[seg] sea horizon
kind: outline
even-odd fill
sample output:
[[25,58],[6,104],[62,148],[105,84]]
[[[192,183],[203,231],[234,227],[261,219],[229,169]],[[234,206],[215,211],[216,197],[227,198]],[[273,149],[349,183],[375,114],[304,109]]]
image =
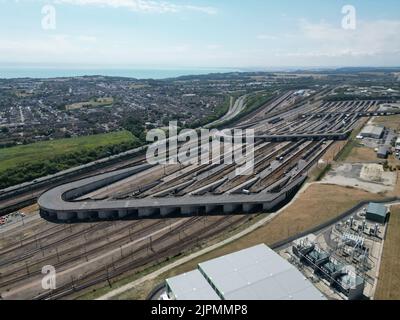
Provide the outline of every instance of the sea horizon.
[[89,68],[45,67],[34,67],[0,66],[0,79],[7,79],[28,78],[37,79],[56,78],[71,77],[94,76],[104,76],[121,77],[141,79],[163,79],[194,75],[204,75],[212,73],[224,73],[245,71],[234,68],[124,68],[120,67],[116,68]]

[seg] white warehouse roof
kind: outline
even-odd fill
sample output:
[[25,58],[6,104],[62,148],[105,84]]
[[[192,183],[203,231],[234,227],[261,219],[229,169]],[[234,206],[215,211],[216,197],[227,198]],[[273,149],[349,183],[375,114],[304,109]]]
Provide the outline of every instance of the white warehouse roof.
[[[213,299],[216,295],[225,300],[326,300],[325,296],[318,290],[313,285],[305,276],[286,260],[265,245],[262,244],[205,262],[198,265],[198,271],[191,275],[185,274],[166,281],[176,298],[185,300],[186,297],[192,300],[205,299]],[[214,294],[202,287],[204,283],[199,277],[199,273],[214,293]],[[187,287],[203,288],[200,290],[191,290]],[[189,282],[196,278],[195,282]],[[199,291],[198,295],[193,292]],[[185,294],[190,291],[190,295]],[[209,294],[209,298],[205,296]]]
[[167,284],[174,295],[176,300],[220,300],[219,296],[215,292],[207,281],[200,272],[196,268],[196,270],[165,280]]

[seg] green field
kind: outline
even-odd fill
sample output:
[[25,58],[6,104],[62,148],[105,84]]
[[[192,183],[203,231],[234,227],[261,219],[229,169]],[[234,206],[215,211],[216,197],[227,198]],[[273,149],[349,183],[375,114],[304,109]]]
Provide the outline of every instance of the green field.
[[105,98],[95,98],[85,102],[80,102],[67,105],[65,107],[66,110],[72,110],[79,109],[87,107],[89,108],[94,107],[110,106],[111,105],[114,103],[114,99],[111,97]]
[[122,152],[140,145],[138,139],[128,131],[118,131],[118,132],[73,138],[46,141],[30,144],[0,149],[0,188],[31,180],[35,178],[60,171],[81,164],[87,163],[106,156]]
[[56,156],[60,156],[65,154],[79,151],[83,149],[90,150],[102,146],[115,145],[124,142],[128,142],[133,140],[133,135],[127,131],[120,131],[111,133],[88,136],[40,142],[26,145],[22,145],[9,148],[0,149],[0,172],[4,171],[10,168],[18,166],[19,164],[47,160]]

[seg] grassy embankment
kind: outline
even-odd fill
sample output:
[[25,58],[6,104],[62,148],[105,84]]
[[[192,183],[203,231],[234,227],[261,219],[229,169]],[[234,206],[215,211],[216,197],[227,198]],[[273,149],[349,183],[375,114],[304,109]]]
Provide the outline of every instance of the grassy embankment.
[[119,132],[72,138],[38,142],[31,144],[0,149],[0,189],[8,186],[17,184],[73,167],[82,164],[86,163],[139,146],[140,142],[129,131],[117,131]]
[[380,300],[399,300],[400,298],[400,241],[400,207],[398,206],[392,210],[391,216],[389,222],[384,248],[379,275],[378,284],[375,295],[375,299]]

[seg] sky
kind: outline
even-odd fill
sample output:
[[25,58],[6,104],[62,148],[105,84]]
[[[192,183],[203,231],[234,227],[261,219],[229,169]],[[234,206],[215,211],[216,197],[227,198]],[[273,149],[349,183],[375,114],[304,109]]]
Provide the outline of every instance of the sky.
[[[278,0],[69,0],[0,0],[0,66],[22,65],[65,66],[139,67],[148,68],[212,67],[245,68],[307,67],[373,66],[400,66],[400,0],[394,0]],[[343,10],[350,5],[351,11]]]

